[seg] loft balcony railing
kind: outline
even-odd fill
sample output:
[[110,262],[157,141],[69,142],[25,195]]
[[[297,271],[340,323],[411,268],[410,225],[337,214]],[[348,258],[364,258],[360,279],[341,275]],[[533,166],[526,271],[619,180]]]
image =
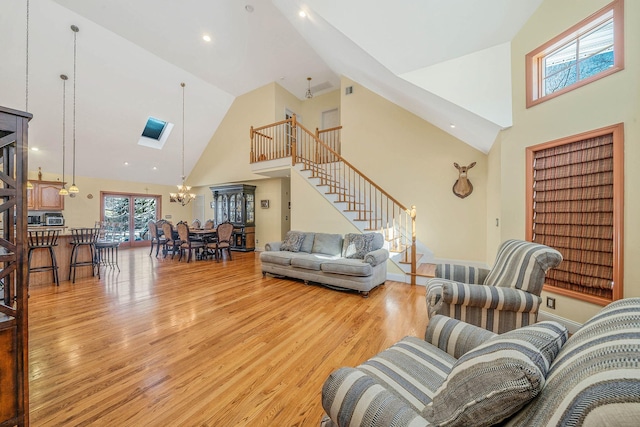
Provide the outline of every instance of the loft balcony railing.
[[319,179],[319,185],[328,187],[327,194],[335,195],[336,203],[341,202],[346,205],[345,212],[353,213],[354,221],[362,223],[364,230],[381,232],[385,238],[389,251],[401,254],[401,262],[411,265],[411,283],[415,285],[417,256],[416,249],[416,207],[407,208],[341,156],[340,135],[341,126],[313,133],[296,121],[295,114],[292,118],[261,127],[252,127],[250,132],[251,140],[250,163],[254,163],[291,157],[291,166],[302,165],[302,170],[310,172],[310,178]]

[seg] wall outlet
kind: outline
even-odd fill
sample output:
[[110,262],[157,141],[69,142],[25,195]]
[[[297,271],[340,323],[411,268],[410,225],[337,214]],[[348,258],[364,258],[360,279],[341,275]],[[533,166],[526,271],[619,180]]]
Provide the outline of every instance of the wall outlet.
[[555,298],[549,297],[547,297],[546,302],[546,304],[547,308],[554,309],[556,308],[556,303]]
[[259,241],[257,238],[255,242],[257,245],[259,242]]

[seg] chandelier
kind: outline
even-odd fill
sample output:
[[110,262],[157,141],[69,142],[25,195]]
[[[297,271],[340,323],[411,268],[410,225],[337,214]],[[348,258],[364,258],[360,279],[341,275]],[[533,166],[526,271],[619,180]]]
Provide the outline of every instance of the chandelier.
[[182,177],[182,185],[177,185],[178,191],[177,193],[170,193],[170,202],[179,202],[182,206],[186,205],[197,196],[195,194],[190,192],[191,188],[190,186],[185,185],[185,171],[184,173],[185,165],[185,102],[185,82],[181,83],[182,91]]
[[308,88],[305,94],[305,98],[309,99],[313,98],[313,95],[310,88],[310,83],[312,78],[311,77],[307,77],[308,83]]

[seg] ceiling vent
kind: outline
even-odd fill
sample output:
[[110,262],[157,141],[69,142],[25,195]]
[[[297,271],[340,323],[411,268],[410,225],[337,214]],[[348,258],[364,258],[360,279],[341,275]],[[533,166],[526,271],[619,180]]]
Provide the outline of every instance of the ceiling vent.
[[318,92],[332,88],[334,86],[329,82],[327,81],[314,86],[313,86],[310,88],[311,90],[314,94]]
[[149,117],[143,130],[140,138],[137,144],[144,146],[157,149],[162,149],[172,130],[174,125],[170,123],[153,117]]

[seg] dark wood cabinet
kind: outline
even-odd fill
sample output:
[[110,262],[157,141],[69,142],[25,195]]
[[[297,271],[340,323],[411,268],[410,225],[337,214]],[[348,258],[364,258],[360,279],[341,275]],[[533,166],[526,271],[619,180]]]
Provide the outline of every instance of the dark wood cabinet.
[[226,222],[231,222],[234,226],[233,243],[232,250],[243,251],[253,251],[255,247],[255,186],[243,184],[210,187],[213,194],[212,208],[214,209],[214,221],[216,226],[221,223]]
[[27,279],[27,166],[28,146],[27,142],[28,124],[32,114],[0,107],[0,137],[4,143],[0,146],[0,163],[4,165],[0,180],[2,184],[4,202],[0,207],[0,260],[2,264],[2,282],[0,288],[0,426],[29,426],[28,347],[27,306],[28,300]]

